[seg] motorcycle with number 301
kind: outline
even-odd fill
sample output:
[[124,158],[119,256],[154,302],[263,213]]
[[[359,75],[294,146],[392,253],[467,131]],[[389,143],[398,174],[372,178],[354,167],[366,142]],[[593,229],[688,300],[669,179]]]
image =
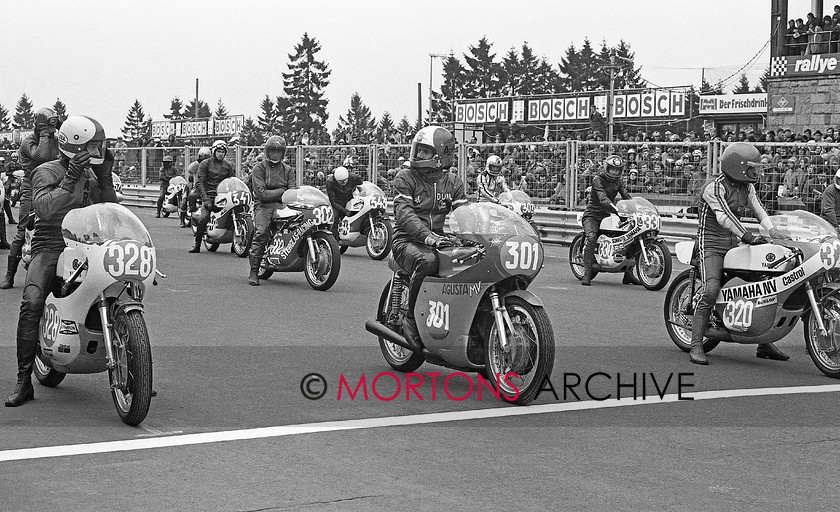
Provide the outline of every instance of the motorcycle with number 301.
[[140,424],[148,413],[152,392],[152,360],[150,343],[145,321],[143,301],[146,290],[160,274],[156,268],[156,252],[148,232],[140,220],[125,207],[114,203],[101,203],[69,211],[62,223],[62,232],[67,246],[59,257],[54,288],[47,297],[39,331],[39,343],[34,372],[37,380],[44,386],[56,387],[68,373],[77,374],[108,372],[113,402],[122,421],[130,425]]
[[[840,282],[840,241],[834,228],[825,220],[808,212],[797,210],[769,217],[774,227],[770,243],[759,245],[740,245],[725,254],[721,289],[712,312],[711,322],[703,341],[704,352],[708,353],[722,341],[746,344],[774,343],[786,336],[802,317],[807,352],[821,372],[833,378],[840,378]],[[666,329],[673,342],[684,351],[690,351],[692,316],[702,293],[698,251],[695,241],[676,243],[677,259],[692,266],[674,278],[665,297],[664,312]],[[761,234],[770,235],[762,225]]]
[[[672,260],[670,251],[664,240],[658,236],[661,224],[660,216],[655,206],[642,197],[635,197],[627,200],[621,200],[616,203],[616,212],[602,220],[598,237],[592,274],[593,279],[599,272],[612,273],[623,273],[633,269],[638,280],[647,290],[660,290],[668,284],[672,270]],[[585,240],[585,233],[581,233],[574,238],[570,247],[570,264],[573,275],[581,281],[584,276],[583,252]],[[577,222],[581,225],[583,212],[577,214]]]
[[437,249],[440,264],[438,274],[424,279],[414,313],[423,347],[419,351],[404,338],[402,328],[407,312],[410,269],[400,269],[392,257],[388,264],[393,273],[380,296],[376,318],[368,319],[364,327],[378,337],[381,351],[388,364],[397,371],[412,372],[426,361],[453,369],[479,372],[496,386],[496,392],[512,403],[527,404],[534,399],[545,378],[553,370],[555,346],[552,327],[541,300],[527,288],[543,267],[544,250],[533,228],[517,213],[497,204],[480,202],[457,208],[451,215],[450,227],[455,236],[455,247]]
[[299,272],[303,271],[310,286],[314,289],[324,291],[332,287],[339,275],[341,263],[338,244],[331,230],[334,212],[327,196],[317,188],[307,185],[285,191],[281,199],[283,206],[273,212],[268,237],[268,245],[260,265],[259,278],[264,280],[270,278],[274,272]]

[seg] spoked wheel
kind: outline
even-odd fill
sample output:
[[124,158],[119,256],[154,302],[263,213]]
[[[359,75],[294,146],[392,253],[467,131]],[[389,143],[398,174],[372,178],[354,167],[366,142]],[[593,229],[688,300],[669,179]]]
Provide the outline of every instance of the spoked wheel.
[[637,278],[644,287],[649,290],[659,290],[665,287],[670,279],[672,270],[672,259],[670,251],[665,243],[657,240],[651,243],[645,247],[648,258],[648,263],[646,263],[641,252],[637,255],[636,265],[635,269]]
[[140,311],[125,311],[116,315],[114,319],[114,351],[119,372],[124,376],[124,382],[112,389],[112,396],[118,413],[123,422],[129,425],[138,425],[144,420],[148,412],[151,400],[152,388],[152,362],[149,338],[144,318]]
[[494,321],[485,343],[486,363],[485,374],[494,380],[498,377],[500,391],[514,403],[522,405],[530,403],[536,396],[546,376],[550,376],[553,368],[555,347],[553,332],[549,318],[542,307],[532,305],[520,297],[512,296],[506,298],[505,305],[513,327],[513,332],[506,333],[510,351],[506,354],[501,349],[498,330]]
[[307,280],[312,288],[321,291],[328,290],[336,281],[340,271],[340,254],[338,245],[332,234],[323,232],[317,232],[312,235],[312,241],[315,248],[315,255],[314,262],[307,250],[304,256],[306,260],[304,271]]
[[[584,234],[580,234],[575,237],[570,247],[569,260],[572,273],[578,280],[582,280],[584,276],[584,268],[583,251],[585,238]],[[592,279],[599,273],[596,271],[592,271]]]
[[211,252],[216,252],[219,247],[220,244],[216,243],[216,244],[207,243],[206,238],[203,242],[206,249]]
[[[390,342],[379,336],[379,345],[384,358],[389,365],[395,370],[402,372],[412,372],[421,366],[425,360],[422,355]],[[389,282],[385,287],[381,295],[377,312],[377,320],[383,324],[391,326],[388,321],[390,313],[389,308],[389,298],[391,283]],[[403,297],[403,301],[407,301],[407,288],[404,288]]]
[[[689,352],[691,347],[691,327],[694,308],[699,300],[699,291],[702,286],[702,281],[695,276],[695,297],[691,297],[691,269],[682,272],[674,279],[666,294],[664,306],[664,317],[667,332],[676,346],[685,352]],[[721,341],[704,338],[703,346],[704,352],[708,353],[718,345]]]
[[63,381],[67,374],[56,370],[43,360],[39,348],[39,352],[36,356],[33,371],[36,378],[40,384],[46,387],[55,387]]
[[254,225],[253,220],[249,217],[243,217],[236,220],[239,225],[239,231],[241,235],[234,234],[232,245],[232,249],[235,254],[241,258],[244,258],[248,256],[254,233]]
[[814,311],[810,311],[804,324],[804,335],[807,350],[812,360],[821,372],[832,378],[840,378],[840,298],[833,295],[822,300],[822,317],[827,333],[825,337],[820,334]]
[[393,239],[393,227],[388,219],[380,218],[373,223],[373,228],[368,232],[366,244],[366,248],[369,256],[374,260],[381,260],[388,256],[390,252]]

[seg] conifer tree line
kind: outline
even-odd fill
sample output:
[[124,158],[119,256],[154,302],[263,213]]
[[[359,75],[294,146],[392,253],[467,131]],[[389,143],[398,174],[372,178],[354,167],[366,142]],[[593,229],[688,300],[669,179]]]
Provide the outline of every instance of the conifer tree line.
[[[581,92],[609,89],[609,71],[604,68],[610,61],[611,54],[618,56],[615,90],[647,87],[640,68],[633,65],[634,53],[624,40],[611,47],[604,40],[597,51],[587,37],[579,48],[570,43],[558,64],[539,54],[525,41],[520,47],[512,47],[502,57],[485,35],[459,58],[453,53],[444,60],[442,74],[436,81],[439,90],[432,91],[432,105],[427,105],[424,120],[429,117],[435,122],[452,121],[454,100],[463,99]],[[283,84],[259,101],[257,117],[246,117],[242,138],[246,145],[260,145],[271,134],[291,135],[290,145],[303,140],[311,144],[337,142],[364,144],[373,142],[404,141],[420,126],[403,115],[399,122],[386,110],[378,120],[364,103],[358,91],[352,94],[348,111],[339,117],[337,128],[329,135],[325,128],[329,115],[325,90],[330,83],[331,70],[328,63],[318,58],[322,45],[305,32],[288,57],[288,72],[282,73]],[[203,100],[190,99],[187,104],[177,95],[171,99],[169,113],[162,116],[169,120],[228,116],[229,112],[220,97],[213,108]],[[146,114],[139,99],[135,99],[128,111],[121,135],[130,144],[147,144],[153,119]],[[30,129],[34,127],[33,103],[24,93],[17,103],[11,121],[9,110],[0,103],[0,131],[16,128]],[[731,92],[738,93],[763,92],[767,90],[768,68],[758,84],[751,88],[744,73]],[[725,92],[722,82],[712,85],[703,80],[699,87],[700,94]],[[52,108],[65,116],[67,106],[58,98]],[[694,102],[700,102],[693,87],[690,96]]]

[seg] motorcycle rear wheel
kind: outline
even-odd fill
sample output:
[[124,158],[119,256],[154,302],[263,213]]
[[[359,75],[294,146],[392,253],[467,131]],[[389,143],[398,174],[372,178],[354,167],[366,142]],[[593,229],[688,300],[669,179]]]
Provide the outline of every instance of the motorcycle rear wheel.
[[[370,258],[377,261],[386,258],[390,253],[393,240],[393,227],[388,219],[380,218],[373,223],[373,229],[368,233],[366,243],[366,249]],[[374,230],[378,236],[374,238]]]
[[58,371],[53,368],[44,361],[40,353],[37,353],[33,368],[33,373],[40,384],[46,387],[55,387],[63,381],[67,374]]
[[118,413],[123,422],[129,425],[136,426],[144,420],[150,407],[152,392],[152,360],[150,343],[148,333],[142,312],[135,310],[119,312],[115,317],[113,325],[114,335],[120,339],[115,341],[115,355],[118,364],[127,369],[126,384],[124,389],[112,388],[112,397]]
[[649,244],[646,249],[650,264],[645,264],[644,258],[640,251],[637,256],[635,269],[636,276],[639,281],[646,289],[654,291],[660,290],[666,286],[670,279],[672,271],[672,257],[669,249],[664,242],[656,240]]
[[[525,405],[533,401],[542,386],[545,378],[551,375],[554,363],[555,343],[551,323],[543,307],[533,305],[516,295],[505,298],[505,305],[516,333],[507,333],[508,343],[513,345],[510,354],[504,354],[501,350],[497,325],[493,321],[485,343],[486,363],[484,373],[494,382],[499,375],[499,389],[502,394],[510,398],[517,396],[511,402],[520,405]],[[518,356],[519,361],[511,361],[510,358]],[[519,377],[513,377],[510,372],[515,372]]]
[[833,296],[823,299],[823,320],[831,342],[831,348],[824,348],[825,344],[820,342],[829,340],[820,340],[817,323],[813,311],[809,311],[803,323],[805,342],[807,350],[813,362],[822,373],[833,378],[840,378],[840,298]]
[[215,243],[217,244],[211,244],[204,240],[204,244],[206,249],[211,252],[216,252],[220,245],[221,244]]
[[249,217],[244,217],[236,221],[243,225],[239,228],[245,233],[244,237],[235,235],[232,244],[232,250],[238,257],[243,258],[248,256],[254,233],[254,225],[253,220]]
[[[584,276],[583,255],[583,248],[585,236],[582,232],[574,238],[570,247],[569,258],[571,270],[573,274],[578,280],[582,280]],[[597,276],[598,272],[593,270],[591,277],[593,279]]]
[[265,257],[263,257],[260,262],[260,266],[259,268],[258,275],[259,279],[263,280],[267,280],[273,275],[274,271],[267,268],[267,262]]
[[321,232],[316,232],[311,237],[317,252],[316,257],[316,263],[311,262],[308,249],[303,256],[305,258],[304,273],[308,282],[313,289],[321,291],[325,291],[332,287],[339,275],[341,262],[338,244],[332,234]]
[[[693,298],[689,296],[691,288],[690,278],[691,270],[689,269],[680,273],[672,282],[666,294],[664,305],[664,316],[666,329],[674,344],[684,352],[689,352],[691,348],[691,329],[679,327],[670,322],[674,322],[684,325],[691,326],[692,315],[686,314],[686,308],[691,305]],[[718,345],[721,341],[704,338],[703,346],[704,352],[708,353]],[[702,286],[701,280],[695,276],[695,290]]]
[[[379,345],[384,358],[391,368],[397,371],[404,372],[412,372],[421,366],[425,361],[424,356],[388,341],[381,337],[378,337]],[[389,302],[390,282],[386,284],[381,295],[377,312],[377,320],[382,323],[387,325],[388,317],[390,313],[389,308]]]

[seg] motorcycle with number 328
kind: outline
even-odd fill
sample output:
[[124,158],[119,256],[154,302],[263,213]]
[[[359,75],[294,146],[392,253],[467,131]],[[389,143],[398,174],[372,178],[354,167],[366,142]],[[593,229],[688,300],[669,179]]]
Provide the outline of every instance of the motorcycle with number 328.
[[62,233],[67,246],[59,257],[54,288],[47,297],[39,331],[39,342],[34,371],[37,380],[44,386],[55,387],[64,380],[67,373],[78,374],[108,372],[113,402],[122,421],[130,425],[140,424],[148,414],[152,393],[152,360],[150,343],[145,321],[143,301],[146,288],[155,283],[157,273],[155,248],[147,230],[139,219],[125,207],[115,203],[101,203],[69,211],[62,223]]
[[[745,344],[758,344],[778,341],[787,335],[802,317],[806,348],[812,360],[823,374],[840,379],[840,282],[840,241],[834,228],[825,220],[808,212],[797,210],[769,217],[774,227],[770,243],[759,245],[740,245],[725,254],[721,289],[713,309],[710,325],[704,337],[703,346],[706,354],[723,341]],[[695,241],[676,243],[677,259],[692,266],[674,278],[665,297],[664,312],[666,329],[673,342],[682,350],[688,352],[691,344],[691,321],[702,290],[698,254]],[[768,235],[767,230],[762,226],[761,235]]]
[[[661,224],[660,216],[656,207],[644,198],[635,197],[627,200],[621,200],[616,203],[616,212],[602,220],[598,237],[592,274],[593,279],[599,272],[612,273],[623,273],[632,269],[640,283],[648,290],[660,290],[668,284],[672,270],[672,262],[670,250],[663,239],[658,236]],[[583,255],[585,232],[575,237],[570,247],[570,264],[573,275],[581,281],[584,276]],[[577,222],[581,225],[583,213],[577,214]]]
[[544,380],[553,370],[555,346],[552,326],[540,299],[527,288],[543,267],[544,251],[535,231],[524,218],[505,207],[490,202],[479,202],[457,208],[451,215],[450,224],[456,246],[437,250],[440,264],[438,274],[424,279],[414,312],[423,348],[415,351],[402,334],[402,326],[407,313],[409,273],[397,265],[392,257],[388,263],[393,275],[382,291],[375,319],[368,319],[364,327],[378,337],[381,351],[388,364],[397,371],[412,372],[426,361],[457,370],[479,372],[498,388],[504,399],[517,404],[527,404],[533,400]]

